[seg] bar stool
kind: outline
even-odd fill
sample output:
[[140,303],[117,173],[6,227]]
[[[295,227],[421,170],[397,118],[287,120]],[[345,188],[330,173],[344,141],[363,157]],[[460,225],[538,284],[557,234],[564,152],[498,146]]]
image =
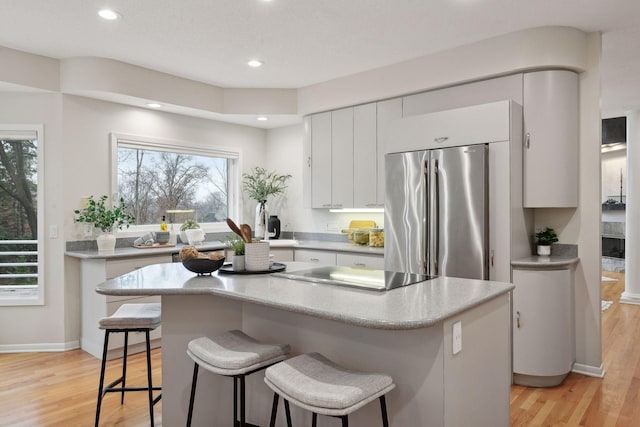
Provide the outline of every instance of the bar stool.
[[336,364],[318,353],[308,353],[286,360],[268,368],[265,372],[264,382],[274,391],[273,403],[270,426],[274,427],[277,414],[277,408],[278,396],[282,396],[285,401],[285,408],[287,412],[287,425],[291,427],[291,422],[287,402],[291,402],[295,405],[312,412],[312,426],[316,427],[318,414],[341,418],[343,427],[348,427],[348,415],[379,397],[382,416],[383,427],[388,427],[388,421],[385,394],[395,388],[392,378],[386,374],[364,373],[352,371]]
[[[233,377],[234,385],[234,397],[233,412],[234,426],[247,427],[258,427],[245,421],[245,377],[255,372],[259,371],[285,359],[290,351],[290,346],[285,344],[264,344],[238,330],[231,330],[211,338],[205,337],[200,337],[189,342],[187,352],[194,362],[194,367],[187,422],[187,427],[191,426],[192,417],[199,366],[211,372],[224,376]],[[240,385],[240,419],[238,422],[238,381]]]
[[[160,386],[153,387],[152,381],[150,342],[150,331],[156,329],[161,324],[161,303],[150,303],[146,304],[122,304],[114,314],[99,321],[99,328],[105,330],[105,335],[100,376],[95,422],[95,427],[98,427],[102,400],[105,394],[111,392],[121,392],[121,404],[123,404],[125,392],[134,391],[148,391],[150,419],[151,426],[154,426],[153,406],[161,399],[161,393],[154,399],[152,390],[161,390]],[[147,375],[148,383],[147,387],[126,387],[126,373],[128,336],[129,332],[145,332],[146,342]],[[108,346],[109,334],[124,332],[124,348],[122,376],[104,387],[104,381]],[[115,387],[120,383],[121,387]]]

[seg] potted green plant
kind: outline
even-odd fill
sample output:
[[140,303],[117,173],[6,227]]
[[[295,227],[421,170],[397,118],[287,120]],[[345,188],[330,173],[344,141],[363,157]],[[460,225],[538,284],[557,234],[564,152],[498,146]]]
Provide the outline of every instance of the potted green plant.
[[255,167],[251,172],[243,174],[243,186],[249,197],[257,202],[254,229],[255,237],[266,237],[268,215],[268,211],[266,203],[268,197],[283,193],[287,187],[287,181],[293,176],[289,174],[282,175],[273,171],[269,171],[260,167]]
[[234,253],[232,261],[232,266],[234,271],[243,271],[245,268],[245,244],[244,240],[236,236],[229,238],[228,243],[230,248]]
[[96,228],[100,229],[102,233],[97,237],[98,250],[101,252],[114,251],[116,240],[113,234],[114,228],[121,229],[126,226],[128,228],[130,224],[134,222],[135,218],[127,212],[127,207],[122,196],[115,205],[111,207],[107,207],[107,203],[108,196],[102,195],[98,200],[94,199],[93,195],[88,198],[86,207],[74,211],[74,222],[79,222],[91,224]]
[[551,244],[558,241],[558,237],[556,233],[553,228],[548,227],[544,229],[535,233],[535,239],[537,247],[537,251],[538,255],[545,256],[550,256]]

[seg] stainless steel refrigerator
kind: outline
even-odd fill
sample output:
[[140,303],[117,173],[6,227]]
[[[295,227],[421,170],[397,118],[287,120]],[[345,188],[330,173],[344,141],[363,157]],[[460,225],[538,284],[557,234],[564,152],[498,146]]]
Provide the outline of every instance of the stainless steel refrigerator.
[[488,145],[482,144],[462,147],[389,154],[385,155],[385,269],[391,271],[480,279],[488,279]]

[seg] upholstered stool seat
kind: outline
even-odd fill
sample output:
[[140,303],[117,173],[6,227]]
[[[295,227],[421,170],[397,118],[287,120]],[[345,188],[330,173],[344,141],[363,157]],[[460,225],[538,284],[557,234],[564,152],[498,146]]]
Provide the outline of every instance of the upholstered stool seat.
[[[201,337],[188,342],[187,353],[194,362],[194,368],[190,401],[187,422],[187,427],[191,424],[199,366],[218,375],[233,377],[234,381],[234,422],[242,427],[252,425],[245,422],[245,376],[266,368],[285,359],[290,351],[290,346],[286,344],[268,344],[260,342],[238,330],[231,330],[213,337]],[[238,420],[238,381],[240,385],[240,420]]]
[[[111,392],[121,392],[121,405],[124,401],[124,393],[131,391],[147,391],[149,400],[150,424],[154,426],[153,406],[161,399],[161,394],[154,398],[152,390],[161,390],[160,386],[153,387],[152,382],[150,342],[149,332],[161,325],[161,305],[157,303],[149,303],[145,304],[122,304],[114,314],[99,321],[99,328],[105,330],[105,336],[102,359],[95,423],[98,427],[102,400],[105,394]],[[145,332],[146,344],[147,372],[147,379],[148,383],[146,387],[126,387],[126,373],[128,338],[129,332]],[[123,363],[122,376],[104,387],[104,381],[109,337],[110,333],[124,333]],[[120,383],[121,387],[115,387]]]
[[[356,372],[338,365],[318,353],[310,353],[301,355],[284,361],[268,368],[265,372],[265,382],[274,392],[274,402],[279,394],[286,402],[290,402],[313,413],[313,425],[315,426],[317,414],[342,418],[343,426],[348,425],[348,415],[372,401],[376,399],[380,399],[384,427],[388,426],[386,410],[385,394],[392,390],[395,386],[391,377],[383,374]],[[275,425],[275,415],[272,411],[272,419],[271,426]],[[274,404],[274,412],[277,412],[277,404]]]

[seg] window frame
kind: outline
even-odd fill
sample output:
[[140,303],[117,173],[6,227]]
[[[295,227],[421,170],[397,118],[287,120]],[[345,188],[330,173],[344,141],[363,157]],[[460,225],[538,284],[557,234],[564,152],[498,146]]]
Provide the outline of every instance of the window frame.
[[37,144],[37,195],[36,199],[38,235],[37,238],[37,287],[35,296],[4,296],[8,292],[5,287],[0,287],[0,306],[41,306],[45,305],[45,293],[46,289],[45,274],[45,195],[45,183],[44,134],[44,126],[41,124],[0,124],[0,134],[12,132],[21,133],[35,132]]
[[[228,212],[229,217],[237,217],[241,210],[241,193],[240,189],[241,179],[241,153],[240,149],[212,145],[208,147],[180,141],[131,134],[111,132],[110,137],[111,152],[110,167],[110,173],[111,177],[110,190],[112,201],[118,197],[118,148],[121,146],[129,148],[135,148],[174,153],[206,156],[221,157],[228,159]],[[159,224],[133,225],[122,230],[116,230],[116,236],[121,237],[133,237],[145,232],[158,230]],[[228,232],[228,226],[223,222],[218,223],[200,223],[202,229],[206,232]],[[178,228],[174,231],[179,231],[180,224],[174,223]]]

